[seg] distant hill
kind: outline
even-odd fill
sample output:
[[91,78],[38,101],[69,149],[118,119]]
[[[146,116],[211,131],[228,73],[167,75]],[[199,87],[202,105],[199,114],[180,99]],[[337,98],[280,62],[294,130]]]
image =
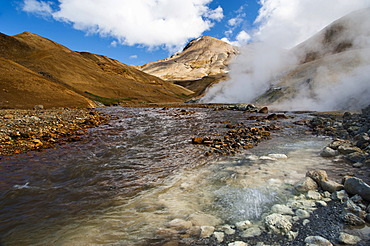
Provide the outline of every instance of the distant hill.
[[145,73],[135,68],[104,56],[83,52],[75,52],[55,42],[32,33],[26,32],[14,36],[10,36],[0,33],[0,81],[0,108],[26,108],[38,104],[42,104],[46,107],[91,107],[95,105],[91,100],[99,101],[106,104],[124,103],[177,102],[183,102],[193,92],[182,87]]

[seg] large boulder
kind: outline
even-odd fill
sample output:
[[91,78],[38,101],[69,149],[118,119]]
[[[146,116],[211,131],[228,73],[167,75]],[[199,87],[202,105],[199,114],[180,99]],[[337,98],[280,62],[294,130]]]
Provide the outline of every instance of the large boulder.
[[347,178],[344,184],[344,188],[347,193],[354,195],[358,194],[359,195],[365,200],[370,201],[370,186],[360,179],[355,177]]

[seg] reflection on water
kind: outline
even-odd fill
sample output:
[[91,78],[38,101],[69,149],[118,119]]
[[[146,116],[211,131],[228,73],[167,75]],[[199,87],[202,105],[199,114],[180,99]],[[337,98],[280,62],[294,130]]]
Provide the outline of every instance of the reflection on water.
[[[259,193],[256,187],[287,187],[297,179],[303,176],[306,170],[313,167],[312,162],[320,149],[326,142],[312,137],[280,136],[238,156],[206,163],[202,147],[190,144],[190,139],[195,136],[209,135],[225,128],[225,121],[251,123],[245,120],[247,114],[233,111],[214,111],[210,109],[191,109],[194,114],[181,114],[181,109],[171,109],[167,110],[144,108],[128,108],[114,107],[100,109],[105,113],[116,116],[110,123],[94,129],[79,142],[67,144],[57,149],[51,149],[10,157],[5,157],[0,160],[0,243],[7,245],[145,245],[145,238],[150,237],[158,227],[162,227],[170,220],[176,218],[188,219],[198,213],[208,213],[224,221],[258,217],[266,205],[270,204],[278,195],[275,191],[268,193]],[[251,161],[245,157],[251,154],[260,156],[271,153],[287,153],[290,159],[272,162],[260,160]],[[245,206],[252,196],[256,202]]]

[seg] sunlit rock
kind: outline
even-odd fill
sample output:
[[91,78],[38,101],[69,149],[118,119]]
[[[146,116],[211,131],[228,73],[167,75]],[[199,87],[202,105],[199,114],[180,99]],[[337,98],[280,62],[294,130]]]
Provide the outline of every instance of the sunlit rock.
[[318,185],[313,179],[309,177],[305,177],[304,179],[296,183],[294,187],[296,190],[302,193],[306,192],[310,190],[317,190],[318,186]]
[[352,235],[347,233],[341,232],[338,238],[339,243],[350,245],[352,245],[356,244],[361,241],[361,238],[357,236]]
[[328,240],[320,236],[308,236],[310,237],[306,237],[305,240],[306,246],[333,246],[331,242]]
[[292,226],[292,224],[287,217],[280,214],[277,214],[275,213],[265,217],[264,222],[265,225],[268,230],[273,232],[281,234],[285,234],[291,230]]

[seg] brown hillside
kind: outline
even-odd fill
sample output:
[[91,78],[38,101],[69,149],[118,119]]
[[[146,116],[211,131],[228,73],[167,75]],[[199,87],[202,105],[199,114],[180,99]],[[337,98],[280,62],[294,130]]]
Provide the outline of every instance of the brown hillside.
[[131,66],[126,65],[115,60],[102,56],[86,53],[81,53],[73,51],[57,43],[50,40],[31,33],[26,32],[11,37],[4,34],[0,35],[0,56],[17,63],[44,77],[44,79],[57,83],[84,96],[89,96],[95,99],[100,98],[113,98],[132,103],[143,102],[183,102],[192,92],[177,85],[167,82],[138,70]]
[[96,106],[93,102],[86,98],[68,89],[63,86],[48,80],[42,76],[12,61],[0,57],[0,71],[1,75],[0,84],[0,108],[18,108],[25,109],[32,108],[36,105],[42,105],[46,108],[59,107],[69,107],[90,108]]
[[196,80],[183,80],[173,81],[173,83],[177,84],[190,90],[194,92],[194,94],[190,95],[194,98],[198,98],[204,96],[205,93],[207,89],[211,87],[211,86],[227,79],[229,77],[225,74],[220,74],[216,75],[206,76],[200,79]]

